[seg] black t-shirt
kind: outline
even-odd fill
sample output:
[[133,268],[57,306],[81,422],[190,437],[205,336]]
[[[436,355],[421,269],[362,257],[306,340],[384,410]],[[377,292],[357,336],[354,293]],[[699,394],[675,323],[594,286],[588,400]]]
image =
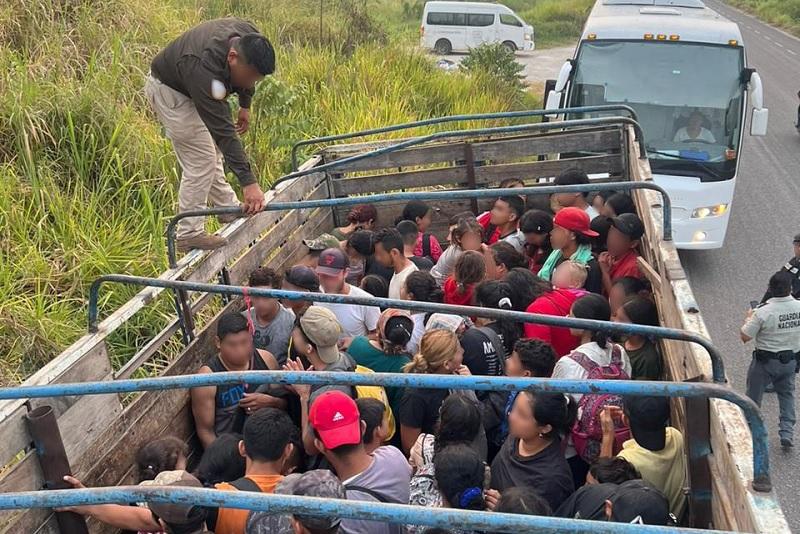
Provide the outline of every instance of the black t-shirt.
[[395,273],[393,267],[385,267],[372,256],[371,256],[366,259],[365,274],[370,275],[377,275],[385,279],[388,284]]
[[528,486],[536,488],[540,494],[549,504],[552,510],[556,510],[574,491],[572,473],[561,449],[560,440],[554,440],[544,449],[534,456],[526,457],[520,456],[518,449],[519,440],[509,437],[491,464],[491,488],[497,490],[501,493],[510,487]]
[[411,260],[419,270],[424,271],[430,271],[434,266],[434,262],[427,257],[413,256],[408,258]]
[[[498,336],[502,342],[503,346],[505,350],[505,356],[506,360],[510,356],[513,351],[514,346],[519,339],[521,332],[515,332],[514,336],[510,338],[504,334],[501,328],[499,323],[495,321],[486,325],[486,327],[492,329]],[[518,327],[520,323],[516,323]]]
[[[602,276],[602,272],[596,259],[593,257],[587,264],[587,278],[583,288],[592,293],[602,294],[603,290]],[[568,258],[562,256],[555,266],[559,265]]]
[[605,507],[605,501],[613,496],[618,486],[615,484],[605,483],[603,484],[587,485],[580,488],[561,504],[559,508],[555,509],[554,516],[571,519],[596,520],[606,520]]
[[478,328],[471,328],[465,331],[460,341],[464,352],[463,363],[469,368],[471,375],[484,376],[499,376],[503,374],[503,368],[499,357],[490,337]]
[[449,395],[449,391],[444,389],[405,388],[399,406],[399,414],[397,414],[400,424],[413,428],[420,428],[422,433],[429,433],[433,434],[439,418],[439,409],[445,398]]

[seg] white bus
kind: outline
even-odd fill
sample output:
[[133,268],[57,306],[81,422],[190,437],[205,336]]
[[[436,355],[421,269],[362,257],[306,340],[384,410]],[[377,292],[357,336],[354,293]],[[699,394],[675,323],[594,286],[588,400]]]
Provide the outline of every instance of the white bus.
[[759,75],[746,64],[745,48],[738,26],[707,7],[699,0],[598,0],[590,14],[573,59],[564,64],[546,100],[547,108],[616,104],[626,104],[635,109],[644,132],[648,155],[655,181],[667,190],[673,202],[673,229],[676,246],[683,249],[714,249],[723,245],[729,219],[742,143],[748,93],[752,104],[751,135],[765,135],[769,111],[763,105],[763,90]]
[[487,43],[501,42],[512,51],[534,49],[533,27],[527,24],[509,8],[500,4],[478,2],[430,1],[425,4],[420,31],[420,44],[423,49],[433,50],[440,55],[446,55],[452,52],[466,52],[471,48]]

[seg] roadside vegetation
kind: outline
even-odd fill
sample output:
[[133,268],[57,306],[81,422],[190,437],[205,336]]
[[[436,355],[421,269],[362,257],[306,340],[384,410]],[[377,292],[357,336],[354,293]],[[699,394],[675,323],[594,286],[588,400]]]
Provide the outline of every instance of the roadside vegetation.
[[784,29],[800,37],[800,0],[730,0],[731,4],[750,12],[756,15],[763,20],[769,23]]
[[[245,140],[264,187],[288,170],[290,144],[305,137],[343,132],[435,116],[530,108],[538,103],[517,84],[481,71],[446,73],[436,68],[432,58],[409,47],[402,20],[403,3],[390,0],[326,0],[321,20],[318,2],[298,0],[53,0],[7,0],[0,5],[0,325],[0,384],[15,383],[30,375],[85,332],[87,290],[92,280],[104,273],[121,273],[154,276],[166,269],[164,227],[175,209],[178,178],[174,156],[147,108],[141,92],[150,60],[163,44],[199,21],[233,14],[253,20],[275,44],[279,54],[277,75],[260,84],[253,106],[254,125]],[[166,323],[173,310],[167,294],[111,338],[113,360],[118,367]],[[108,286],[101,304],[101,318],[129,299],[137,289]]]

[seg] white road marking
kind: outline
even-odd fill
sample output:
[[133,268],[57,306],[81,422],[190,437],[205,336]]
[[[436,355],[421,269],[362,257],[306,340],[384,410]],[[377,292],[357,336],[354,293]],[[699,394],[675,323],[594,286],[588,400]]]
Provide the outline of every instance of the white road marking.
[[784,48],[784,46],[778,42],[776,41],[775,40],[775,45],[781,48]]
[[790,49],[787,49],[787,52],[793,55],[797,55],[797,52],[794,51]]
[[760,34],[761,32],[755,29],[753,31],[755,32],[753,33]]

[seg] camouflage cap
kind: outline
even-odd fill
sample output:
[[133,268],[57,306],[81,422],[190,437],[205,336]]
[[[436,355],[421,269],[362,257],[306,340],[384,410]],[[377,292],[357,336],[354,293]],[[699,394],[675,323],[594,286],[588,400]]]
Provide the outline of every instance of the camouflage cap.
[[303,240],[303,244],[312,251],[322,251],[331,248],[340,248],[340,243],[338,239],[330,234],[325,233],[313,239],[309,239]]

